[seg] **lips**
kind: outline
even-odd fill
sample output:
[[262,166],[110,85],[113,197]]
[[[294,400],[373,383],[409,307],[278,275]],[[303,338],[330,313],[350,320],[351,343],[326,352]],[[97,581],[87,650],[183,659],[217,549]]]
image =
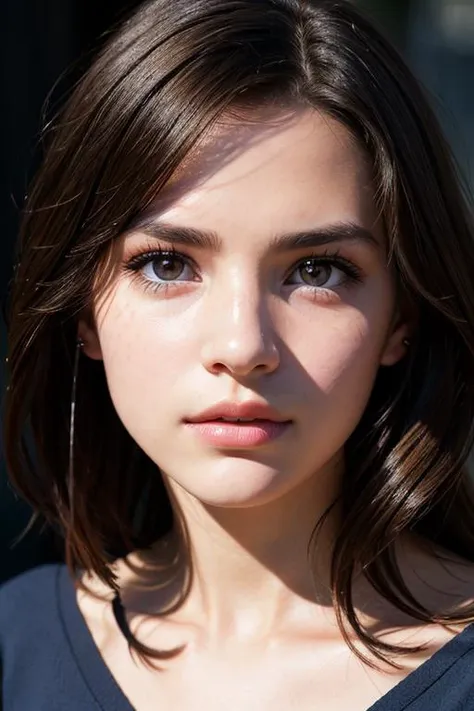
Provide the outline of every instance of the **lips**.
[[291,429],[292,421],[282,416],[279,411],[265,403],[256,401],[248,401],[239,403],[223,402],[216,404],[185,420],[186,429],[207,446],[223,450],[252,449],[273,443]]
[[261,418],[239,418],[225,417],[221,417],[223,418],[219,418],[215,421],[223,422],[244,423],[256,422],[260,421]]
[[284,417],[274,408],[265,403],[254,401],[250,401],[235,403],[224,401],[204,410],[186,419],[188,423],[197,423],[223,421],[232,422],[234,423],[248,421],[261,421],[282,423],[291,421]]

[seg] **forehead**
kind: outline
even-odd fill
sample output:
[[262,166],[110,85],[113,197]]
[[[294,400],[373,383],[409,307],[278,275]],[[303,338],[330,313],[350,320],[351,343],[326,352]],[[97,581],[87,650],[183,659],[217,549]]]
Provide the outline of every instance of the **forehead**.
[[373,193],[371,166],[365,154],[349,131],[341,124],[327,115],[312,109],[298,109],[239,122],[234,118],[224,118],[189,156],[140,219],[147,223],[151,217],[191,227],[211,229],[224,235],[237,231],[260,230],[265,224],[266,230],[275,233],[312,227],[344,220],[357,222],[370,229],[374,228],[376,221]]

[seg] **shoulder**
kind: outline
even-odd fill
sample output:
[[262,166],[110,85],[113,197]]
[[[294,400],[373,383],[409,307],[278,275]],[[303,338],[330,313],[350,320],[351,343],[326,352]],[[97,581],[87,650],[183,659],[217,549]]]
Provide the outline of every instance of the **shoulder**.
[[4,643],[6,638],[20,635],[22,630],[27,629],[31,631],[40,624],[48,624],[56,607],[57,593],[56,593],[59,577],[67,571],[64,565],[44,565],[17,576],[0,586],[0,643]]
[[98,709],[99,707],[84,680],[76,658],[75,640],[70,636],[66,618],[72,614],[71,610],[75,599],[74,586],[67,567],[63,565],[45,565],[27,572],[0,586],[0,694],[6,710],[13,711],[61,711],[65,709]]
[[34,568],[7,581],[0,586],[0,614],[9,611],[12,607],[17,608],[22,607],[31,603],[36,598],[50,594],[51,590],[56,586],[58,577],[65,568],[65,565],[54,564],[50,564]]
[[[63,565],[45,565],[22,574],[3,584],[0,588],[0,662],[5,689],[10,689],[13,695],[17,694],[22,682],[32,687],[42,679],[47,677],[47,666],[55,667],[55,655],[64,653],[65,640],[58,602],[59,598],[58,587],[61,577],[65,578],[67,570]],[[25,704],[25,709],[31,707]]]

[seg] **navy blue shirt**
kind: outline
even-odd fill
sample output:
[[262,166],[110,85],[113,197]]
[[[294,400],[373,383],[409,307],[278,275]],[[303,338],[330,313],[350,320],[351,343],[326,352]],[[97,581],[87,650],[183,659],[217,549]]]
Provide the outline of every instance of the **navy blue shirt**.
[[[50,565],[35,569],[3,585],[0,591],[0,656],[2,667],[2,694],[4,711],[133,711],[132,707],[118,686],[101,657],[77,605],[74,586],[65,565]],[[470,625],[373,705],[368,711],[474,711],[474,625]],[[315,709],[321,707],[315,698]]]

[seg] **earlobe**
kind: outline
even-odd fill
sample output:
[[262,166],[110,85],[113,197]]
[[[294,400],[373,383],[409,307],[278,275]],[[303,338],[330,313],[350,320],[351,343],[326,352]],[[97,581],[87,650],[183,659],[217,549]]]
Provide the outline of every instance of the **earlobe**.
[[408,350],[411,346],[408,330],[408,326],[404,324],[398,327],[391,335],[386,343],[380,359],[380,365],[387,366],[391,366],[396,364],[406,356]]
[[385,366],[394,366],[407,356],[411,348],[413,348],[413,341],[412,334],[416,333],[419,317],[418,309],[411,299],[406,294],[402,294],[397,308],[393,316],[390,330],[381,354],[380,365]]
[[80,319],[78,323],[77,337],[83,342],[82,351],[85,355],[93,360],[102,360],[102,353],[99,339],[96,330],[88,323],[86,319]]

